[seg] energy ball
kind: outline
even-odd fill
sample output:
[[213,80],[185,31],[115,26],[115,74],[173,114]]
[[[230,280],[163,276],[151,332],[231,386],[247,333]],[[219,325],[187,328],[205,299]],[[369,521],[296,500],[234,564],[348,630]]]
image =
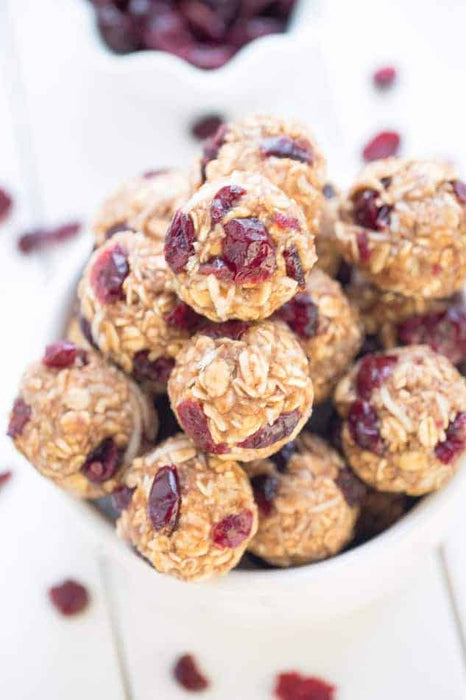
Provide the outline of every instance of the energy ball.
[[328,183],[321,189],[324,196],[322,207],[322,214],[320,226],[315,242],[317,257],[316,267],[332,277],[337,276],[341,261],[341,256],[336,244],[335,233],[335,226],[338,220],[338,205],[339,201],[338,192],[332,184]]
[[201,449],[225,459],[231,458],[246,461],[269,456],[298,434],[310,416],[313,397],[308,361],[300,345],[286,325],[278,321],[268,321],[252,324],[231,321],[206,327],[188,342],[178,356],[168,384],[168,393],[172,407],[182,428]]
[[16,446],[42,475],[47,477],[63,488],[83,498],[98,498],[111,493],[120,485],[124,469],[140,451],[145,441],[153,441],[157,432],[158,420],[152,405],[138,387],[116,368],[106,364],[95,352],[83,350],[70,341],[59,341],[48,346],[41,361],[31,365],[23,375],[10,417],[8,435],[13,438]]
[[308,231],[301,209],[279,189],[261,175],[235,172],[230,177],[204,184],[181,210],[177,212],[167,233],[165,244],[165,258],[173,274],[174,287],[180,297],[196,311],[214,321],[218,322],[230,319],[257,320],[268,317],[305,285],[305,278],[316,259],[313,235]]
[[357,266],[360,271],[380,288],[409,296],[432,298],[448,297],[463,285],[466,274],[466,184],[458,180],[453,169],[449,166],[437,163],[390,158],[372,163],[364,168],[340,209],[341,222],[337,224],[336,235],[338,246],[346,261]]
[[315,403],[320,403],[330,396],[336,384],[352,362],[362,343],[362,334],[358,315],[356,310],[349,302],[338,283],[320,270],[312,270],[307,281],[305,291],[298,293],[277,312],[278,317],[285,321],[298,338],[309,361],[310,373],[313,383]]
[[321,189],[325,182],[326,163],[323,155],[309,131],[304,125],[294,120],[285,120],[270,116],[260,115],[253,115],[243,120],[228,124],[222,125],[212,139],[206,143],[201,164],[201,177],[211,181],[230,175],[236,171],[255,172],[263,175],[282,190],[302,208],[306,218],[307,226],[311,233],[317,234],[322,211],[323,199]]
[[175,212],[184,202],[188,200],[192,192],[189,174],[180,170],[169,170],[167,171],[155,171],[144,176],[134,178],[121,186],[104,202],[97,213],[93,225],[96,246],[100,246],[118,232],[130,230],[136,232],[141,232],[153,239],[163,241],[168,227]]
[[416,500],[401,493],[387,493],[368,488],[361,504],[361,511],[356,526],[355,541],[360,544],[373,538],[388,529],[403,517]]
[[304,431],[294,443],[286,445],[281,452],[265,460],[259,460],[248,463],[246,468],[251,477],[251,482],[259,512],[259,525],[257,533],[249,544],[248,550],[273,565],[284,567],[309,563],[335,555],[345,547],[353,537],[355,524],[360,511],[360,505],[365,488],[346,466],[339,454],[320,438]]
[[157,570],[185,581],[199,581],[225,574],[237,564],[257,529],[257,510],[247,476],[235,461],[223,461],[199,451],[186,436],[179,434],[160,445],[154,450],[135,460],[126,478],[129,489],[126,505],[117,524],[118,534],[124,539],[129,540],[141,555],[147,559]]
[[367,484],[380,491],[395,492],[416,496],[439,489],[456,471],[458,462],[466,447],[466,382],[447,358],[434,352],[426,345],[392,349],[385,353],[364,356],[338,385],[335,394],[335,401],[343,422],[341,435],[344,452],[352,468]]
[[174,364],[174,359],[198,322],[198,316],[177,298],[168,285],[168,276],[161,243],[152,240],[140,233],[125,232],[117,234],[94,253],[88,264],[78,289],[81,307],[81,314],[94,342],[105,357],[118,365],[138,381],[147,383],[155,389],[166,386],[168,376]]

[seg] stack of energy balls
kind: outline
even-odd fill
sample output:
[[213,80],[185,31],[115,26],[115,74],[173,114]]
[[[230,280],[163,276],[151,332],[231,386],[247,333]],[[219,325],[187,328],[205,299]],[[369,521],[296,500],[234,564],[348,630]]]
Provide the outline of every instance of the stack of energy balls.
[[[325,158],[307,129],[297,122],[265,116],[254,116],[224,126],[205,144],[202,156],[188,171],[154,171],[125,184],[106,201],[94,220],[95,248],[79,284],[79,312],[70,324],[67,338],[47,346],[44,356],[25,372],[10,418],[9,433],[16,445],[40,472],[81,498],[101,498],[110,494],[119,512],[116,531],[158,570],[190,582],[229,572],[247,551],[269,564],[283,567],[306,564],[329,557],[386,529],[406,512],[413,498],[440,488],[452,475],[466,446],[466,383],[454,365],[462,364],[466,350],[466,312],[456,295],[466,277],[466,187],[446,165],[391,159],[370,164],[345,197],[327,182]],[[335,406],[340,417],[317,430],[310,418],[313,406],[329,415]],[[345,292],[337,279],[342,260],[351,266],[351,280]]]

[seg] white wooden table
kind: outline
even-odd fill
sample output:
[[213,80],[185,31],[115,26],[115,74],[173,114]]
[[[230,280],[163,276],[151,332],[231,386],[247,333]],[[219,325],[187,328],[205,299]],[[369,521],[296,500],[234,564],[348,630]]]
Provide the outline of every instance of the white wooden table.
[[[147,579],[124,572],[116,562],[102,556],[74,521],[65,502],[16,455],[8,439],[1,437],[0,471],[11,466],[15,475],[0,493],[0,692],[2,700],[64,700],[101,699],[172,700],[186,696],[171,681],[169,670],[174,657],[186,650],[195,653],[213,682],[206,698],[258,700],[269,698],[275,672],[290,668],[321,676],[338,685],[338,700],[466,699],[466,574],[465,515],[458,515],[441,550],[433,552],[400,591],[362,611],[326,625],[278,626],[257,629],[246,620],[183,619],[158,600]],[[14,218],[0,232],[0,298],[3,328],[1,413],[4,422],[22,366],[35,352],[34,329],[40,318],[31,318],[30,301],[38,298],[64,257],[73,254],[73,243],[47,255],[21,257],[12,244],[17,231],[31,225],[88,215],[103,194],[123,177],[173,160],[163,134],[155,133],[130,85],[121,86],[92,71],[85,55],[79,60],[79,46],[72,42],[75,0],[3,0],[0,5],[0,182],[15,194]],[[321,0],[321,47],[328,69],[326,78],[340,112],[343,143],[337,167],[343,181],[355,171],[361,142],[380,126],[399,127],[404,135],[405,150],[420,155],[446,155],[466,167],[464,101],[466,5],[461,0],[413,2],[354,0],[350,3]],[[78,618],[64,621],[49,607],[46,588],[69,575],[86,583],[93,597],[88,613]],[[380,62],[393,61],[401,68],[401,83],[391,95],[376,96],[368,84],[370,70]],[[180,144],[174,160],[181,160],[194,151],[183,124],[170,124],[170,106],[162,102],[160,108]],[[221,107],[247,111],[249,104],[229,105],[227,95],[215,96]],[[38,19],[38,5],[46,12],[56,9],[51,25]],[[68,22],[68,31],[57,33],[61,22]],[[338,156],[332,151],[329,165],[335,164]],[[83,88],[87,95],[83,118]]]

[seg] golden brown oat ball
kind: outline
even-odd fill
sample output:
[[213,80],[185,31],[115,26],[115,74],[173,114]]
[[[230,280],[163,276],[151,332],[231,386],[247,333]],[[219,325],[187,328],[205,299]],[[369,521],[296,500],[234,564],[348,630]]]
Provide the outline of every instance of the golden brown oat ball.
[[23,376],[10,418],[8,433],[14,440],[16,446],[41,474],[51,479],[58,485],[83,498],[97,498],[113,492],[121,483],[124,469],[140,451],[144,440],[154,441],[159,422],[151,403],[138,387],[116,368],[106,364],[95,352],[83,350],[70,341],[59,341],[48,346],[41,361],[31,365]]
[[179,434],[161,444],[153,451],[134,461],[126,480],[128,487],[134,491],[128,494],[128,505],[123,511],[117,525],[118,534],[132,543],[140,553],[159,571],[186,581],[199,581],[225,574],[237,564],[257,528],[257,511],[247,476],[235,461],[223,461],[199,451],[186,436]]
[[224,324],[211,324],[192,338],[178,355],[168,385],[168,391],[172,407],[182,428],[204,451],[217,454],[220,458],[246,461],[270,455],[296,436],[310,416],[313,394],[307,359],[300,345],[286,325],[278,321],[268,321],[252,324],[231,321]]
[[275,310],[293,296],[304,284],[306,275],[316,260],[313,235],[307,230],[301,209],[280,190],[260,175],[236,172],[226,179],[205,183],[175,216],[167,234],[165,245],[165,258],[173,274],[174,288],[182,299],[199,313],[214,321],[224,321],[229,319],[256,320],[270,316]]
[[421,495],[438,489],[452,476],[466,447],[466,383],[448,359],[432,351],[427,345],[391,349],[388,353],[364,356],[338,385],[335,394],[337,408],[343,420],[342,435],[343,449],[352,468],[365,482],[377,490]]
[[250,476],[257,505],[259,509],[259,525],[257,533],[248,546],[249,551],[272,564],[283,567],[309,563],[335,555],[345,547],[352,538],[365,488],[346,466],[339,454],[320,438],[304,431],[294,443],[286,445],[282,452],[267,459],[250,462],[245,467]]
[[322,206],[322,215],[319,230],[315,241],[317,257],[316,267],[332,277],[337,276],[341,261],[341,256],[336,244],[335,231],[335,226],[338,220],[338,210],[339,196],[337,191],[332,184],[326,183],[322,189],[322,192],[324,196]]
[[340,211],[341,222],[337,224],[336,231],[338,246],[346,261],[357,266],[360,271],[380,288],[413,297],[438,298],[450,296],[463,285],[466,274],[466,184],[459,181],[452,167],[438,163],[390,158],[372,163],[364,168],[342,204]]
[[353,360],[361,345],[363,339],[357,311],[349,302],[338,283],[320,270],[312,270],[307,281],[305,291],[300,292],[277,312],[278,317],[285,321],[297,336],[309,361],[310,373],[313,382],[315,403],[320,403],[330,396],[336,384]]
[[367,488],[361,504],[361,511],[356,526],[355,539],[359,544],[373,538],[388,529],[403,517],[412,505],[415,499],[400,493],[387,493]]

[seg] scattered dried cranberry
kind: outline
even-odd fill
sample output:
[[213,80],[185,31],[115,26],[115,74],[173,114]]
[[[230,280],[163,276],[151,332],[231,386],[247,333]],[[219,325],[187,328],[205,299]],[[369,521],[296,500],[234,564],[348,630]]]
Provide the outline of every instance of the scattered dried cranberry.
[[12,474],[11,470],[5,470],[7,471],[0,472],[0,488],[6,484],[11,478]]
[[277,678],[274,693],[279,700],[334,700],[336,687],[318,678],[304,676],[296,672],[286,672],[280,674]]
[[443,311],[410,318],[398,325],[397,330],[399,342],[406,345],[415,344],[427,344],[435,351],[445,356],[454,364],[458,365],[466,360],[466,306],[460,304],[452,306],[448,309]]
[[115,509],[120,512],[126,509],[130,505],[133,494],[135,489],[124,486],[120,486],[112,493],[111,498],[112,504]]
[[216,444],[213,440],[208,425],[207,419],[200,403],[192,399],[186,399],[178,404],[176,410],[180,423],[187,435],[193,439],[204,451],[215,454],[222,454],[226,452],[226,446],[223,444]]
[[231,283],[234,279],[234,272],[221,257],[214,257],[199,266],[199,273],[203,275],[208,275],[213,274],[218,279],[222,281]]
[[102,38],[109,48],[116,53],[121,54],[129,53],[138,50],[141,46],[141,39],[138,31],[138,27],[133,17],[126,14],[113,5],[109,3],[97,8],[97,19],[98,29]]
[[223,117],[217,114],[209,114],[198,119],[191,125],[191,134],[196,138],[200,140],[204,140],[208,138],[213,137],[219,128],[224,122]]
[[327,199],[331,199],[335,197],[336,195],[336,191],[334,187],[331,183],[326,183],[322,189],[323,196]]
[[107,240],[111,238],[115,235],[120,232],[127,231],[133,231],[128,225],[126,221],[122,221],[112,225],[106,229],[105,234],[105,239]]
[[376,201],[380,193],[372,189],[365,189],[356,193],[353,197],[353,215],[355,223],[365,228],[372,230],[384,230],[390,223],[390,217],[391,209],[388,205],[377,206]]
[[228,39],[234,46],[239,48],[247,44],[256,39],[285,31],[285,22],[271,17],[256,17],[246,20],[242,18],[237,21],[228,33]]
[[341,490],[346,501],[350,507],[356,506],[361,504],[366,493],[366,487],[360,479],[348,468],[345,466],[342,470],[341,468],[335,481],[337,485]]
[[228,127],[226,124],[222,124],[212,138],[205,143],[203,150],[203,155],[201,161],[201,172],[204,181],[206,178],[205,169],[208,163],[216,158],[221,148],[225,142]]
[[466,446],[466,413],[460,412],[449,425],[446,431],[446,436],[444,441],[438,443],[435,449],[435,454],[438,460],[445,464],[449,464],[465,450]]
[[151,169],[147,170],[142,173],[142,177],[145,179],[151,179],[163,174],[170,172],[170,168],[154,168],[156,169]]
[[89,605],[89,595],[87,589],[81,584],[73,580],[69,579],[58,585],[50,588],[48,592],[49,599],[58,611],[65,616],[73,616],[83,611]]
[[225,235],[223,242],[222,259],[233,272],[233,279],[236,284],[252,283],[257,284],[270,278],[276,269],[275,246],[264,224],[257,218],[231,219],[224,227]]
[[260,429],[237,445],[243,448],[258,449],[267,447],[288,437],[294,430],[300,419],[301,415],[298,409],[294,411],[283,413],[276,419],[272,425],[268,425]]
[[29,252],[74,238],[78,234],[81,229],[81,224],[77,222],[71,222],[55,228],[42,228],[29,231],[21,235],[17,241],[19,250],[24,253],[29,253]]
[[233,47],[228,45],[218,46],[214,44],[203,44],[199,43],[186,46],[179,54],[183,58],[189,63],[203,70],[212,70],[220,68],[224,65],[231,59],[235,52]]
[[190,45],[192,40],[187,24],[181,14],[172,9],[166,5],[162,5],[159,10],[151,13],[144,29],[143,41],[146,48],[165,51],[178,55],[188,46]]
[[373,81],[376,87],[384,89],[391,87],[394,83],[397,77],[397,73],[396,69],[392,66],[384,66],[375,71],[373,75]]
[[212,530],[212,539],[215,545],[221,548],[234,548],[240,545],[250,534],[252,527],[253,519],[253,515],[251,511],[247,509],[243,509],[239,513],[230,515],[213,525]]
[[244,188],[233,185],[231,186],[226,186],[220,189],[213,198],[211,208],[211,221],[213,225],[219,223],[227,212],[235,205],[236,205],[241,197],[246,194],[246,190]]
[[12,438],[15,438],[22,434],[24,428],[30,419],[32,413],[30,406],[26,404],[22,398],[17,398],[14,402],[7,431],[7,435]]
[[181,498],[179,479],[177,468],[173,465],[168,465],[160,468],[155,475],[150,492],[148,506],[150,519],[153,527],[157,532],[167,527],[171,535],[177,527],[180,514]]
[[308,293],[304,292],[299,292],[288,302],[279,309],[278,314],[298,336],[305,338],[312,338],[317,334],[319,325],[319,317],[318,308]]
[[126,249],[119,243],[105,249],[97,256],[90,273],[90,283],[100,303],[105,304],[111,304],[124,299],[123,284],[129,273],[128,255]]
[[273,222],[282,229],[287,230],[285,229],[300,230],[300,224],[298,220],[294,217],[286,215],[280,212],[275,212],[273,215]]
[[290,441],[283,446],[280,450],[267,458],[275,464],[278,470],[283,473],[287,470],[288,463],[291,457],[297,450],[297,445],[295,441]]
[[0,187],[0,223],[5,221],[9,215],[12,207],[13,201],[11,197],[8,192],[4,189]]
[[285,250],[283,254],[285,261],[286,275],[291,278],[297,281],[299,289],[303,289],[305,286],[305,279],[301,261],[298,251],[295,245],[293,243],[289,248]]
[[185,214],[180,210],[175,215],[166,235],[164,251],[167,263],[175,273],[179,273],[184,270],[189,258],[194,252],[195,232],[193,222],[189,215]]
[[149,351],[139,351],[133,358],[133,376],[137,382],[149,381],[156,382],[163,385],[167,384],[170,375],[175,363],[174,358],[166,357],[160,357],[154,360],[149,360]]
[[361,399],[369,400],[374,388],[380,387],[387,378],[391,375],[394,366],[398,360],[397,356],[393,355],[381,355],[377,356],[371,355],[367,355],[361,360],[356,378],[356,387],[358,395]]
[[251,479],[251,484],[253,491],[255,502],[263,515],[268,516],[272,512],[273,502],[277,494],[279,482],[278,478],[272,475],[266,474],[259,474]]
[[189,654],[185,654],[177,660],[173,668],[173,675],[177,682],[186,690],[196,692],[205,690],[209,686],[209,682],[205,676],[201,673],[193,656]]
[[287,158],[312,165],[314,160],[311,145],[306,139],[292,139],[286,136],[273,136],[261,140],[260,146],[262,154],[267,157]]
[[78,358],[83,365],[87,362],[87,353],[82,349],[77,347],[73,342],[66,340],[63,340],[50,344],[46,347],[44,356],[41,363],[47,367],[60,369],[70,367],[74,365]]
[[466,183],[459,180],[454,180],[452,184],[453,189],[457,197],[461,204],[466,204]]
[[361,400],[357,400],[352,403],[350,408],[347,420],[350,434],[355,443],[360,447],[373,453],[379,455],[383,454],[384,448],[382,439],[379,430],[379,422],[377,414],[375,410],[367,401]]
[[401,141],[400,135],[396,132],[392,131],[385,131],[379,133],[366,144],[363,150],[363,157],[366,162],[370,162],[375,160],[397,155],[400,147]]
[[116,445],[113,439],[109,437],[102,440],[97,447],[91,451],[81,468],[81,472],[90,482],[100,484],[112,478],[119,468],[121,461],[121,454]]
[[234,340],[240,340],[244,334],[249,328],[249,323],[237,320],[232,320],[220,323],[207,323],[200,328],[199,332],[210,337],[215,339],[224,338],[228,338]]
[[192,333],[205,319],[194,311],[190,306],[180,301],[175,306],[165,317],[165,320],[168,325],[185,330]]

